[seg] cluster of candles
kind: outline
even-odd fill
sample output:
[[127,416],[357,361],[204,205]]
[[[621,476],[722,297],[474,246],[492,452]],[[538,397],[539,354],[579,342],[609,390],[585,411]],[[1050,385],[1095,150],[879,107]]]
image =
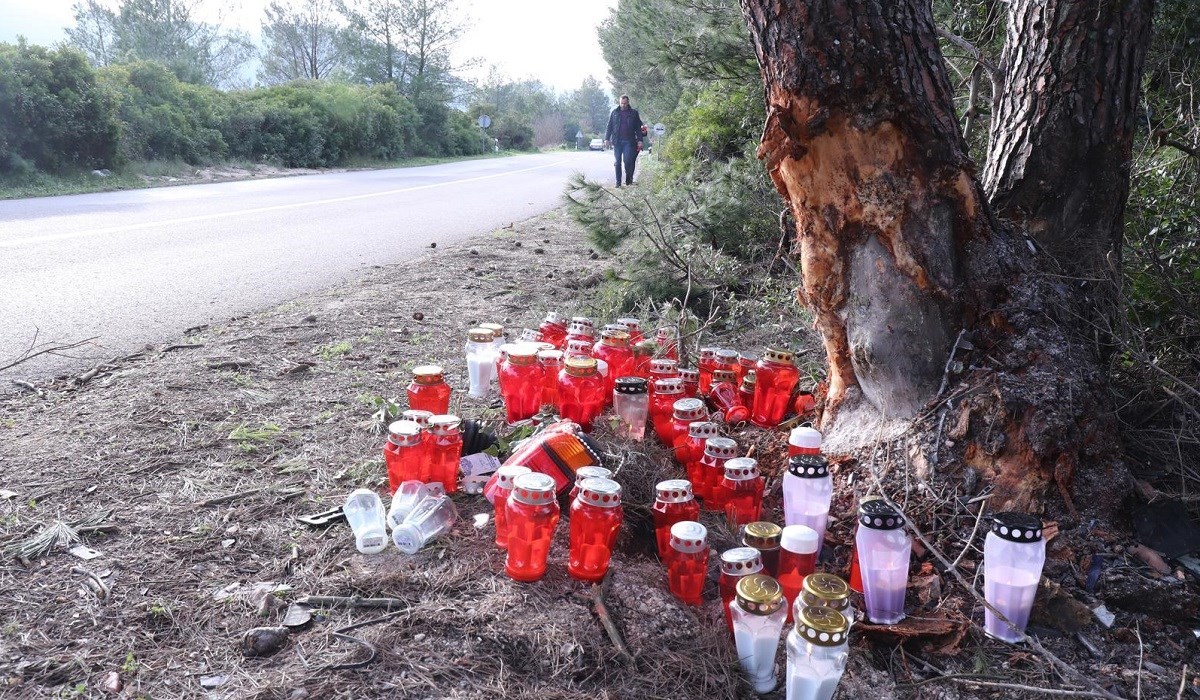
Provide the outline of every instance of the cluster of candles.
[[391,539],[399,551],[412,555],[434,538],[449,531],[457,519],[457,511],[453,502],[438,483],[424,483],[417,481],[404,481],[395,492],[389,509],[385,512],[382,500],[375,491],[360,488],[349,495],[342,509],[354,534],[357,550],[365,554],[375,554],[385,550],[388,538],[385,527],[392,529]]
[[[829,700],[846,664],[848,632],[854,620],[849,591],[863,593],[865,618],[878,625],[901,622],[912,548],[901,513],[880,498],[865,498],[859,505],[849,585],[835,575],[815,572],[828,523],[833,484],[818,430],[799,426],[789,436],[787,469],[782,478],[784,527],[761,519],[764,482],[754,459],[741,455],[737,442],[720,434],[723,426],[747,421],[769,429],[808,398],[796,396],[798,373],[788,352],[770,349],[761,357],[719,348],[702,348],[696,369],[680,368],[677,340],[671,328],[658,329],[654,339],[644,339],[637,318],[623,318],[604,328],[597,343],[594,322],[581,316],[568,320],[552,312],[536,330],[526,329],[517,343],[504,343],[503,327],[488,323],[469,330],[466,348],[471,397],[488,397],[497,382],[510,425],[525,421],[550,404],[568,425],[585,432],[608,405],[613,407],[620,435],[641,441],[649,424],[656,438],[668,447],[688,478],[659,482],[652,510],[658,553],[665,566],[669,591],[685,604],[702,605],[709,553],[706,528],[698,521],[701,510],[721,512],[743,545],[721,553],[719,589],[726,620],[745,671],[758,693],[775,688],[774,660],[784,624],[794,625],[787,637],[786,687],[788,700]],[[598,582],[606,575],[623,518],[621,485],[578,444],[573,448],[583,460],[577,464],[532,440],[500,467],[485,494],[493,505],[497,546],[506,551],[505,572],[516,581],[537,581],[545,575],[553,537],[561,514],[558,495],[567,482],[554,476],[566,466],[575,474],[566,512],[570,524],[567,572],[579,581]],[[441,367],[418,366],[408,392],[410,409],[392,425],[385,451],[394,506],[387,520],[400,550],[413,552],[453,523],[453,507],[427,505],[455,490],[462,447],[459,418],[447,414],[450,392]],[[999,513],[985,543],[985,633],[1008,642],[1021,641],[1045,556],[1040,521],[1030,515]],[[374,518],[370,529],[355,529],[359,549],[383,546],[385,539]],[[367,511],[377,507],[361,492],[354,492]]]

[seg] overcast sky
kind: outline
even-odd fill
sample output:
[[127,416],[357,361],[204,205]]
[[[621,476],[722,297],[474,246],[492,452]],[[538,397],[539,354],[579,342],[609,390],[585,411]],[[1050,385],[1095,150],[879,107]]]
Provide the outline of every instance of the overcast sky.
[[[495,64],[511,78],[535,77],[561,91],[575,88],[590,74],[608,88],[608,70],[597,41],[596,28],[617,0],[475,0],[458,0],[471,17],[471,28],[460,44],[456,61],[478,57],[484,64],[472,77],[484,77],[488,65]],[[32,43],[51,45],[65,39],[64,28],[73,25],[72,6],[77,0],[0,0],[0,42],[13,42],[22,34]],[[228,8],[224,25],[247,30],[257,41],[263,12],[270,0],[201,0],[207,10],[216,14],[219,8]]]

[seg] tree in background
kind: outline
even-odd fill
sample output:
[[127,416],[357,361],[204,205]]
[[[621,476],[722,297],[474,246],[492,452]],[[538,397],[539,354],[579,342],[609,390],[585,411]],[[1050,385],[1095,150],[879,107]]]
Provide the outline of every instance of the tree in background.
[[114,8],[96,0],[87,0],[74,5],[76,25],[67,30],[68,41],[86,54],[94,66],[138,60],[150,60],[163,64],[183,81],[218,86],[236,83],[241,69],[254,53],[253,43],[244,32],[223,30],[219,25],[200,21],[195,17],[206,0],[119,0]]
[[609,115],[613,105],[607,93],[601,86],[599,81],[594,76],[589,76],[583,80],[580,87],[572,93],[569,100],[570,106],[570,114],[580,121],[586,131],[592,134],[603,135],[606,129]]
[[428,92],[440,99],[448,98],[452,69],[451,50],[461,37],[467,26],[467,22],[454,0],[402,0],[399,7],[401,45],[407,56],[404,91],[418,105]]
[[333,0],[275,0],[266,8],[262,29],[263,44],[262,63],[259,76],[264,83],[275,84],[296,80],[319,80],[327,77],[340,66],[341,54],[338,21]]
[[338,9],[349,24],[346,34],[346,58],[356,78],[373,82],[401,84],[405,80],[409,55],[406,51],[401,23],[405,20],[404,7],[407,0],[338,0]]

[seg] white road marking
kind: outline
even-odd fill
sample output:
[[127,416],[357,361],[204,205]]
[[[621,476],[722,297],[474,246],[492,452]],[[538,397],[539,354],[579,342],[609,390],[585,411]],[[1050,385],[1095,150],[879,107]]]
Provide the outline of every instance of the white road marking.
[[474,182],[554,167],[567,163],[566,159],[551,163],[528,168],[463,179],[363,194],[238,210],[112,227],[27,237],[0,242],[0,248],[13,248],[23,245],[74,239],[160,227],[192,223],[306,207],[340,203],[377,197],[381,197],[447,186]]

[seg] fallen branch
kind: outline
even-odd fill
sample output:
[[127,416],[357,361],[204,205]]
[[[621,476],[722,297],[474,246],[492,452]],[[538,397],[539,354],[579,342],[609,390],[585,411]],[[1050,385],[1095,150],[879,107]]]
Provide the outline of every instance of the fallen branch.
[[406,601],[395,598],[364,598],[356,596],[349,597],[339,596],[306,596],[296,602],[319,608],[392,608],[409,605]]
[[174,344],[168,346],[161,350],[161,354],[165,354],[177,350],[202,348],[205,344]]
[[333,636],[365,647],[369,653],[369,657],[361,661],[328,665],[322,670],[342,670],[366,667],[377,658],[378,652],[376,647],[368,641],[348,634],[350,631],[383,622],[409,613],[408,608],[396,611],[368,620],[339,628],[331,632]]
[[88,577],[89,583],[94,583],[93,589],[102,600],[107,600],[110,594],[110,589],[102,580],[98,575],[91,571],[79,566],[75,566],[70,569],[72,573],[83,575]]
[[603,597],[611,578],[606,576],[600,585],[592,585],[590,593],[586,594],[576,592],[571,595],[579,601],[592,605],[596,615],[616,649],[623,662],[632,665],[636,662],[625,644],[604,602]]
[[36,346],[37,332],[36,329],[33,342],[28,349],[15,359],[7,364],[0,366],[0,372],[4,371],[41,355],[48,354],[57,354],[63,351],[74,349],[96,340],[99,336],[94,336],[77,342],[62,344],[53,344],[35,352],[32,350]]

